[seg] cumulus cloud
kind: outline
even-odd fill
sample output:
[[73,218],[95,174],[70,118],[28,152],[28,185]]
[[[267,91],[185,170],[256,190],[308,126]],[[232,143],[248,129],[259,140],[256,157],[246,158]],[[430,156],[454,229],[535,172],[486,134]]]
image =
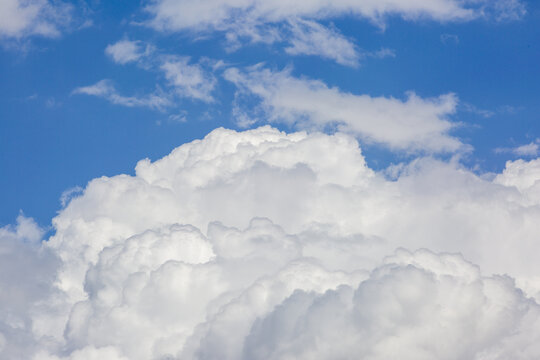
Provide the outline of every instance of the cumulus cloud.
[[[514,285],[511,279],[503,277],[482,277],[477,268],[466,262],[460,256],[422,251],[414,253],[400,251],[386,260],[386,264],[373,270],[368,278],[356,287],[344,286],[319,294],[313,292],[297,291],[267,315],[255,322],[246,340],[242,359],[307,359],[352,358],[381,359],[395,358],[408,359],[454,359],[501,358],[499,349],[495,349],[499,339],[509,337],[516,331],[540,331],[540,306],[526,298]],[[534,323],[534,329],[529,328],[529,322]]]
[[56,37],[60,35],[63,28],[70,23],[72,16],[73,6],[64,2],[43,0],[31,0],[27,1],[19,0],[2,0],[0,3],[0,38],[13,38],[18,39],[29,36],[36,35],[48,37]]
[[[243,71],[235,68],[226,69],[224,77],[238,86],[240,94],[252,95],[260,99],[260,117],[269,122],[281,122],[301,128],[316,129],[334,127],[341,131],[353,134],[368,142],[383,144],[393,149],[411,151],[444,152],[453,152],[465,149],[464,144],[448,133],[457,125],[449,120],[449,116],[455,112],[458,100],[454,94],[447,94],[434,98],[424,99],[410,92],[406,100],[384,97],[372,97],[368,95],[359,95],[343,92],[337,88],[332,88],[320,81],[293,77],[290,69],[274,71],[256,66]],[[236,109],[241,121],[245,121],[246,109]]]
[[407,359],[537,359],[540,355],[540,281],[537,261],[540,199],[535,189],[540,182],[538,161],[508,163],[505,171],[489,181],[456,163],[423,158],[396,167],[393,181],[368,167],[356,139],[349,135],[298,132],[287,134],[267,126],[242,132],[217,128],[203,139],[184,144],[157,161],[140,160],[134,174],[93,179],[78,196],[73,196],[53,220],[54,235],[40,243],[42,232],[30,220],[20,217],[19,225],[0,230],[1,245],[8,244],[8,255],[25,248],[25,263],[7,263],[7,268],[42,276],[26,278],[28,288],[14,285],[18,278],[5,278],[3,286],[18,288],[23,301],[6,301],[25,306],[12,312],[23,317],[24,327],[6,317],[0,320],[0,358],[13,354],[36,360],[131,359],[307,359],[350,358],[385,359],[398,356]]
[[56,269],[59,264],[57,257],[50,251],[39,246],[44,232],[32,219],[22,215],[18,216],[16,226],[8,226],[0,228],[0,289],[0,357],[7,359],[24,358],[30,358],[33,352],[40,349],[40,338],[32,334],[33,318],[36,314],[47,312],[48,308],[46,299],[53,296],[53,284],[55,280]]
[[520,159],[515,161],[508,161],[502,174],[497,175],[495,182],[508,186],[514,186],[522,192],[526,191],[535,187],[540,179],[540,159],[535,159],[527,161]]
[[158,110],[161,110],[172,105],[171,101],[167,95],[161,91],[156,91],[155,93],[142,96],[126,96],[119,94],[111,80],[107,79],[103,79],[92,85],[80,87],[73,90],[72,94],[81,94],[99,97],[103,98],[114,104],[130,107],[146,107]]

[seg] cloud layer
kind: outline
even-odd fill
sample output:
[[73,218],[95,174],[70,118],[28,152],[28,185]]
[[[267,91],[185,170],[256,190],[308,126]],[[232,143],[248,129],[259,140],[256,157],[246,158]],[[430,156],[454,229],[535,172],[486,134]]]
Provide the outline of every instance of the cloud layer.
[[0,279],[3,292],[0,325],[0,355],[38,360],[78,359],[307,359],[348,358],[385,359],[398,356],[407,359],[536,359],[540,354],[540,280],[537,260],[540,206],[538,160],[509,162],[505,171],[489,181],[456,164],[425,158],[378,173],[368,168],[356,140],[347,134],[297,133],[286,134],[268,126],[244,132],[217,129],[201,140],[182,145],[158,161],[141,160],[137,165],[135,176],[122,175],[93,179],[53,220],[55,235],[40,244],[42,230],[22,215],[17,226],[0,229],[3,274],[17,274]]

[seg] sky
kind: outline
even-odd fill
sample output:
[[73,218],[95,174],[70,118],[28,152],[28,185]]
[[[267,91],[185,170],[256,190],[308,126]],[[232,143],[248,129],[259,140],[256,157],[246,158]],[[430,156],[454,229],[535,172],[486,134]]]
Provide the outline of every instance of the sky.
[[538,359],[540,355],[540,241],[540,2],[529,0],[304,0],[293,2],[278,0],[184,0],[104,1],[0,0],[0,289],[0,358],[26,358],[35,360],[138,359],[391,359]]
[[[528,144],[533,151],[539,135],[536,116],[540,111],[537,96],[540,92],[539,5],[535,2],[505,1],[503,5],[471,5],[472,15],[439,14],[421,6],[392,10],[372,15],[362,9],[350,10],[346,4],[333,15],[324,7],[302,18],[302,12],[282,15],[274,21],[264,14],[255,26],[257,34],[242,35],[237,24],[223,24],[237,19],[208,19],[194,12],[195,23],[172,23],[162,15],[169,3],[98,2],[62,3],[58,6],[35,1],[38,12],[0,30],[2,39],[0,85],[2,196],[0,224],[13,223],[20,210],[36,219],[45,227],[60,207],[59,198],[66,189],[84,185],[93,177],[132,172],[135,163],[142,158],[158,159],[180,144],[202,137],[216,127],[243,129],[270,123],[275,127],[289,131],[306,128],[293,120],[279,120],[254,110],[262,99],[240,92],[237,84],[226,79],[227,68],[244,69],[260,64],[262,70],[276,72],[288,71],[289,77],[318,81],[343,93],[405,100],[409,91],[426,100],[453,93],[457,102],[444,117],[453,126],[445,132],[471,148],[462,161],[482,172],[500,172],[506,161],[519,157],[510,150]],[[363,138],[362,144],[371,165],[378,169],[403,161],[403,151],[393,151],[382,143]],[[7,18],[10,11],[23,14],[26,8],[15,1],[3,1]],[[99,95],[78,91],[101,82],[109,90]],[[246,124],[240,113],[248,113],[258,122]],[[54,31],[39,30],[40,19]],[[181,64],[167,70],[162,67],[167,63]],[[426,149],[435,156],[445,155],[435,149]],[[235,36],[241,40],[226,40]],[[64,17],[54,15],[63,11]]]

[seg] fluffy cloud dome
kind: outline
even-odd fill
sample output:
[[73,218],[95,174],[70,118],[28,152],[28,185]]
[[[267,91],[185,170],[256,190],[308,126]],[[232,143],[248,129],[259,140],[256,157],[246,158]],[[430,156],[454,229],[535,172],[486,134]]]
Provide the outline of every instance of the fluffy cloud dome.
[[[40,244],[40,229],[23,216],[17,228],[3,228],[0,236],[7,249],[0,256],[24,252],[36,258],[26,271],[44,275],[20,295],[29,311],[19,312],[13,299],[2,296],[0,306],[8,310],[0,320],[0,355],[37,359],[304,359],[351,358],[382,359],[399,356],[408,359],[537,359],[540,355],[539,265],[533,254],[539,253],[539,199],[529,190],[538,177],[535,161],[512,163],[491,182],[456,164],[425,158],[393,168],[392,180],[367,166],[357,141],[349,135],[299,132],[288,134],[267,126],[242,132],[218,128],[201,140],[182,145],[158,161],[140,160],[133,175],[96,178],[53,219],[54,235]],[[524,186],[512,180],[515,171],[525,171],[530,178]],[[14,279],[1,278],[0,286],[9,288]]]

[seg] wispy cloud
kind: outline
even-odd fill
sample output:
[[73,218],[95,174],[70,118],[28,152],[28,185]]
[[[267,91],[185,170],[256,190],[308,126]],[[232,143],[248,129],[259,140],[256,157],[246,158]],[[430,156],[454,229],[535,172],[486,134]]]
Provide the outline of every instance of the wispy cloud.
[[540,139],[536,139],[536,140],[527,144],[517,146],[513,147],[500,147],[493,150],[497,153],[508,153],[512,154],[516,156],[525,157],[534,157],[539,155],[540,145]]
[[168,32],[187,31],[194,33],[225,32],[228,50],[233,51],[242,46],[243,41],[248,43],[285,44],[285,51],[293,55],[315,55],[332,60],[347,66],[357,66],[361,55],[353,42],[345,37],[336,29],[323,26],[320,21],[346,15],[364,18],[384,29],[388,16],[399,16],[408,21],[415,21],[419,19],[429,19],[442,22],[459,21],[470,21],[481,17],[501,19],[519,19],[525,14],[524,6],[520,0],[441,0],[433,1],[429,0],[337,1],[297,1],[293,7],[287,2],[275,0],[264,1],[252,0],[239,1],[221,0],[206,0],[194,2],[189,0],[154,0],[145,9],[150,16],[145,24],[159,31]]
[[161,64],[159,68],[164,74],[170,85],[180,97],[186,97],[207,102],[215,101],[211,94],[215,87],[217,81],[211,72],[205,71],[200,64],[189,64],[189,57],[167,57]]
[[355,67],[359,64],[360,55],[355,45],[351,40],[346,38],[335,29],[328,28],[316,22],[298,19],[289,22],[290,29],[292,34],[290,41],[289,39],[290,46],[285,48],[286,52],[291,55],[317,55],[321,57],[333,60],[340,64]]
[[[359,95],[343,92],[336,88],[331,88],[319,80],[302,79],[293,77],[290,70],[276,71],[261,68],[260,65],[244,71],[234,68],[226,70],[225,78],[238,86],[240,97],[242,93],[260,98],[259,109],[265,114],[264,119],[271,122],[283,122],[301,128],[322,129],[333,126],[341,131],[352,133],[366,141],[383,144],[391,148],[408,151],[451,152],[462,150],[466,148],[458,139],[449,135],[450,130],[457,126],[447,118],[455,112],[458,101],[455,95],[448,94],[435,98],[423,99],[410,92],[406,100],[383,97],[372,97],[368,95]],[[244,124],[249,117],[237,109],[237,113],[243,114],[241,120]]]
[[361,54],[365,57],[369,57],[379,59],[388,58],[392,58],[396,57],[396,53],[395,50],[387,48],[380,48],[379,50],[371,51],[365,51]]
[[146,107],[157,110],[162,110],[172,105],[172,103],[167,94],[160,91],[142,96],[126,96],[119,94],[111,80],[107,79],[103,79],[92,85],[75,88],[72,93],[75,94],[84,94],[103,98],[114,104],[130,107]]
[[72,20],[74,8],[70,3],[59,1],[37,0],[2,0],[0,3],[0,38],[10,38],[18,39],[33,35],[37,35],[47,37],[56,37],[60,35],[62,31]]
[[464,103],[463,101],[460,106],[460,110],[478,115],[485,118],[489,118],[495,115],[497,113],[494,111],[479,108],[476,106],[469,103]]
[[105,52],[113,61],[119,64],[125,64],[131,62],[135,62],[141,59],[142,57],[147,56],[152,52],[152,46],[143,44],[141,41],[132,41],[125,39],[117,42],[106,47]]
[[213,72],[224,65],[222,63],[204,59],[197,63],[193,63],[189,57],[159,54],[152,44],[124,39],[106,47],[105,52],[115,63],[122,65],[135,62],[142,70],[154,72],[156,76],[156,83],[163,82],[163,78],[167,81],[157,86],[157,90],[153,93],[141,96],[124,96],[117,91],[112,81],[108,79],[103,79],[92,85],[79,87],[73,90],[72,94],[82,94],[96,96],[106,99],[114,104],[132,107],[146,107],[162,111],[166,108],[175,106],[175,100],[186,98],[209,103],[214,101],[212,94],[217,82]]
[[158,30],[170,31],[193,30],[191,31],[227,30],[238,23],[260,24],[269,23],[276,23],[297,18],[301,18],[305,20],[312,19],[330,18],[343,15],[352,15],[370,19],[374,23],[381,24],[387,16],[396,15],[411,21],[427,18],[442,22],[471,20],[483,16],[494,16],[498,18],[506,18],[517,19],[524,14],[524,6],[522,1],[516,0],[468,0],[464,1],[450,0],[392,0],[370,1],[316,1],[298,0],[293,7],[287,2],[276,0],[261,1],[253,0],[237,1],[223,0],[206,0],[195,3],[189,0],[156,0],[149,4],[145,9],[151,16],[147,24]]
[[459,44],[459,39],[458,35],[445,33],[440,35],[440,39],[443,44]]

